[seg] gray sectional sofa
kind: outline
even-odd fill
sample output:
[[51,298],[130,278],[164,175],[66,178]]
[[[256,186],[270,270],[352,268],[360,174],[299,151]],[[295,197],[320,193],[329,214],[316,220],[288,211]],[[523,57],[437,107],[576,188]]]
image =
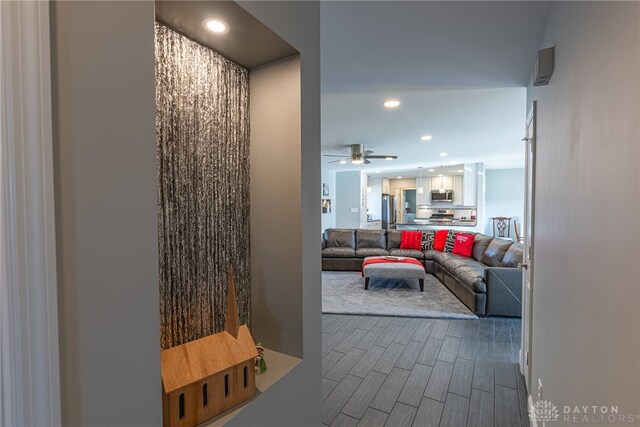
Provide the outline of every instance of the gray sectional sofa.
[[522,272],[518,265],[523,259],[523,248],[521,244],[477,233],[468,233],[475,234],[472,257],[465,257],[450,253],[431,250],[412,250],[400,249],[401,230],[327,229],[323,234],[322,245],[322,270],[327,271],[359,271],[366,256],[397,256],[412,257],[424,262],[426,272],[434,275],[475,314],[482,316],[488,315],[521,317]]

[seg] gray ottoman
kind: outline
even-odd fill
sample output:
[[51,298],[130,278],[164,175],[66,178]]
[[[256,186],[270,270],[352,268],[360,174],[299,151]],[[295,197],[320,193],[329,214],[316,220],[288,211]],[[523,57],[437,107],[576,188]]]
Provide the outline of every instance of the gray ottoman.
[[[363,269],[363,275],[365,279],[365,290],[367,290],[371,278],[398,279],[419,279],[420,291],[424,291],[424,280],[426,276],[425,270],[423,266],[410,263],[396,262],[383,262],[385,263],[380,263],[365,265]],[[385,258],[383,257],[366,257],[365,261],[372,259]]]

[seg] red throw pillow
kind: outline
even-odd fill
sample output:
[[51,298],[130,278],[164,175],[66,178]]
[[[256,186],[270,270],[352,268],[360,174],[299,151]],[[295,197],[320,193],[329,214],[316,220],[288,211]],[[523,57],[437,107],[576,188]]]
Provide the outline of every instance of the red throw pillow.
[[442,251],[440,252],[444,251],[448,232],[448,230],[440,230],[435,233],[435,236],[433,246],[433,250]]
[[472,234],[457,233],[455,239],[454,247],[453,248],[452,253],[466,257],[470,257],[472,254],[474,239],[474,235]]
[[401,231],[401,242],[400,249],[411,249],[420,250],[421,246],[422,236],[422,231]]

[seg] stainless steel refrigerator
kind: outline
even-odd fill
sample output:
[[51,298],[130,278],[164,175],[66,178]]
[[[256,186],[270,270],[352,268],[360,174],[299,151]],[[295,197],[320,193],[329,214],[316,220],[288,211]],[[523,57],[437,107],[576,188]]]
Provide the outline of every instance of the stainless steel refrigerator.
[[389,229],[391,225],[395,225],[396,219],[395,196],[387,194],[382,194],[382,229]]

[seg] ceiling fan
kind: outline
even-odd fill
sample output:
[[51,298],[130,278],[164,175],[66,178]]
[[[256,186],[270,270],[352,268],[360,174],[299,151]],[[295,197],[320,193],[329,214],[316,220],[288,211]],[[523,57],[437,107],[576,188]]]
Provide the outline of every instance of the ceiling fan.
[[348,159],[350,158],[352,164],[367,164],[372,163],[368,160],[379,160],[377,159],[392,160],[397,159],[397,156],[393,155],[372,155],[374,151],[368,150],[364,150],[364,144],[353,144],[349,146],[351,150],[351,156],[325,154],[324,156],[329,157],[340,157],[341,159],[332,161],[327,163],[334,163],[338,162],[343,163],[347,163]]

